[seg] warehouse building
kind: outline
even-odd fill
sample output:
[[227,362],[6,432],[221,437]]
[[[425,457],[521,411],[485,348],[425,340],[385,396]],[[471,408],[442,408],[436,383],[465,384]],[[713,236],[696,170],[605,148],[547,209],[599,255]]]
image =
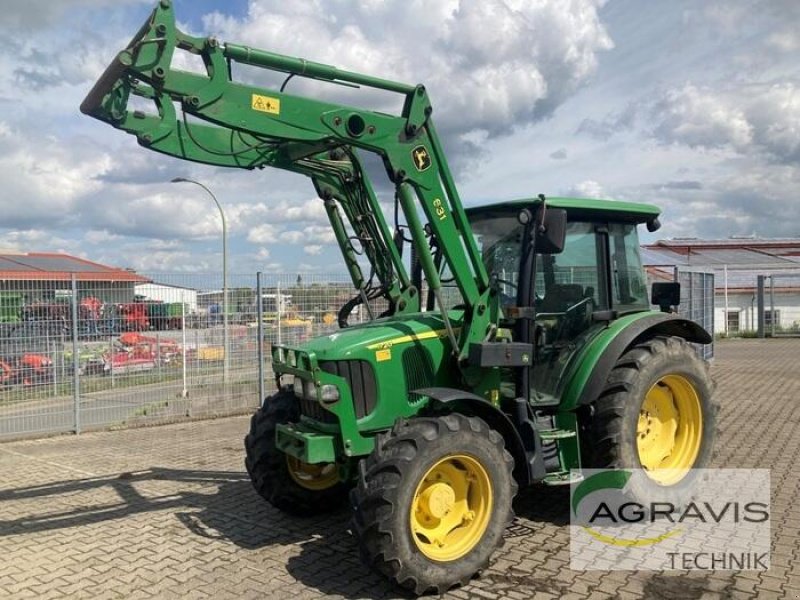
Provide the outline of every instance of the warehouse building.
[[17,322],[22,316],[23,309],[51,313],[50,307],[66,306],[72,296],[73,280],[79,299],[91,299],[102,304],[121,304],[134,302],[136,284],[147,283],[149,279],[128,270],[108,266],[61,253],[22,253],[0,252],[0,322]]
[[145,301],[149,301],[167,303],[183,303],[186,307],[187,314],[192,313],[196,313],[198,309],[198,290],[192,288],[165,283],[156,281],[138,284],[135,287],[136,296]]
[[651,279],[672,279],[674,270],[714,273],[714,333],[736,334],[756,330],[758,325],[758,276],[765,277],[765,304],[764,323],[767,330],[791,331],[800,329],[800,239],[767,239],[754,237],[717,240],[683,239],[662,240],[643,247],[643,257]]

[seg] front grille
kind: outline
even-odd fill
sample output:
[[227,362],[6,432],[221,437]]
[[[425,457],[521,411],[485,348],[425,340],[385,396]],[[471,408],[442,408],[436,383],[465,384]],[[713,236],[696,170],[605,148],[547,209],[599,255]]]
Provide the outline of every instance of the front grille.
[[414,345],[406,348],[402,355],[402,365],[408,392],[429,387],[433,385],[435,377],[433,363],[429,350],[425,347]]
[[322,408],[316,400],[311,400],[303,398],[298,398],[301,416],[302,415],[322,423],[326,423],[335,424],[337,421],[336,416],[332,413]]
[[362,418],[371,413],[375,407],[377,395],[377,389],[374,371],[369,362],[361,360],[343,360],[339,361],[323,361],[318,364],[323,371],[344,378],[349,384],[353,400],[356,418]]

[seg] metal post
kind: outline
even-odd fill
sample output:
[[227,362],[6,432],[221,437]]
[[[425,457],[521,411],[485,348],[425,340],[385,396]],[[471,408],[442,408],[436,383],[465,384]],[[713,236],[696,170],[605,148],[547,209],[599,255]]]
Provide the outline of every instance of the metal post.
[[65,326],[60,329],[59,340],[60,338],[60,343],[59,364],[62,380],[66,383],[67,378],[66,373],[65,353],[66,337]]
[[765,337],[764,308],[764,285],[765,275],[757,275],[757,335],[760,339]]
[[[186,345],[186,339],[185,306],[186,308],[185,299],[185,292],[181,291],[181,318],[182,340],[182,380],[183,386],[181,395],[182,399],[188,397],[187,382]],[[191,416],[191,402],[189,405],[189,416]]]
[[74,415],[74,431],[76,435],[80,433],[80,387],[79,364],[78,331],[78,310],[77,285],[76,276],[73,272],[71,276],[71,284],[72,300],[71,304],[72,320],[73,377],[73,393]]
[[113,364],[114,362],[114,348],[113,337],[109,337],[109,373],[111,380],[111,384],[112,390],[115,386],[115,377]]
[[257,310],[257,332],[258,340],[257,344],[258,364],[258,390],[259,406],[263,403],[265,396],[264,349],[264,334],[263,311],[262,272],[257,272],[256,276]]
[[160,379],[162,373],[162,369],[161,365],[162,361],[160,343],[160,336],[158,332],[156,332],[156,351],[155,353],[156,357],[156,361],[157,373]]
[[770,298],[770,312],[771,336],[775,338],[775,327],[776,315],[774,297],[774,276],[769,276],[770,286],[769,290]]
[[222,224],[223,266],[223,347],[224,351],[223,364],[223,383],[227,383],[229,376],[230,352],[228,322],[228,281],[227,258],[227,227],[225,214],[221,205],[214,194],[202,183],[186,178],[178,177],[171,180],[172,183],[185,182],[192,183],[201,187],[209,194],[219,210]]
[[277,344],[280,346],[282,343],[281,329],[282,311],[282,307],[281,286],[279,281],[276,290],[276,304],[277,326]]
[[223,383],[227,382],[229,378],[230,352],[228,313],[229,309],[228,300],[227,258],[227,244],[224,220],[223,215],[223,243],[224,247],[223,252],[223,342],[224,350],[223,373]]
[[[51,352],[51,338],[48,330],[47,339],[47,353],[51,360],[52,371],[53,395],[55,398],[58,395],[57,390],[58,383],[57,366],[57,351],[54,347]],[[55,339],[53,344],[55,346]]]
[[727,265],[724,265],[724,308],[725,312],[724,317],[724,332],[727,338],[729,334],[728,316],[729,312],[728,282],[728,270]]

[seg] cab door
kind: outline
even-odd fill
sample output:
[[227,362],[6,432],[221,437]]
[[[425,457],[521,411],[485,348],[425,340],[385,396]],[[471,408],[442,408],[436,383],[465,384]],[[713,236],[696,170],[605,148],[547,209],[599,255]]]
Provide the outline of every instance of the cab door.
[[561,254],[536,255],[535,303],[536,309],[533,338],[534,348],[531,400],[535,405],[556,403],[560,395],[560,382],[575,353],[604,325],[595,319],[595,313],[609,309],[608,252],[608,230],[605,225],[591,222],[575,221],[568,223],[565,247]]

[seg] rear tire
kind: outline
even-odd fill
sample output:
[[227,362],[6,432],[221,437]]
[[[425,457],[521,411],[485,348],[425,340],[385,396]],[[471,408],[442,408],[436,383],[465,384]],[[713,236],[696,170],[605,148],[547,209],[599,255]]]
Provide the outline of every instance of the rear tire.
[[353,528],[364,563],[401,586],[419,595],[432,590],[441,594],[455,585],[464,585],[477,573],[487,567],[492,554],[502,543],[504,530],[513,517],[511,504],[517,488],[512,475],[513,459],[505,449],[502,437],[479,418],[451,414],[435,418],[418,418],[398,421],[392,430],[378,439],[372,454],[361,463],[358,485],[351,493],[353,509]]
[[654,490],[680,504],[687,498],[693,487],[696,474],[692,469],[706,468],[710,463],[716,435],[716,420],[718,409],[713,397],[713,385],[706,362],[699,358],[685,340],[675,337],[659,336],[638,344],[629,350],[618,360],[594,406],[594,415],[589,429],[588,466],[595,468],[626,469],[645,469],[649,477],[631,479],[630,493],[636,500],[646,500]]
[[261,496],[281,511],[297,516],[310,516],[336,510],[343,505],[347,497],[347,486],[338,479],[337,464],[311,465],[303,463],[279,450],[275,444],[277,424],[297,422],[300,416],[297,401],[292,393],[279,392],[265,400],[264,405],[251,418],[250,431],[244,439],[246,454],[245,465],[254,488]]

